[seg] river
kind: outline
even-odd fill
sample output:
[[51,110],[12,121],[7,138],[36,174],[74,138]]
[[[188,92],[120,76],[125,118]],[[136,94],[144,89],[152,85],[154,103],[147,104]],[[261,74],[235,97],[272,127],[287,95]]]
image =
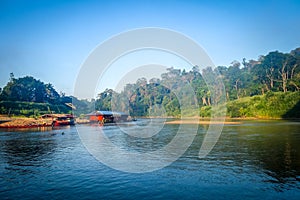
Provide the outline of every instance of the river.
[[[166,167],[152,172],[142,173],[130,173],[119,171],[103,164],[94,158],[83,145],[77,132],[77,128],[98,135],[99,127],[84,125],[54,129],[32,130],[0,130],[0,199],[300,199],[300,122],[294,121],[248,121],[240,124],[224,125],[222,134],[213,150],[205,158],[199,159],[198,154],[207,126],[203,125],[199,126],[198,132],[192,144],[180,158]],[[125,149],[134,149],[138,151],[153,150],[167,144],[172,138],[179,125],[166,124],[159,134],[148,138],[129,140],[117,126],[108,126],[100,127],[116,145],[120,145]],[[134,128],[133,124],[130,128]]]

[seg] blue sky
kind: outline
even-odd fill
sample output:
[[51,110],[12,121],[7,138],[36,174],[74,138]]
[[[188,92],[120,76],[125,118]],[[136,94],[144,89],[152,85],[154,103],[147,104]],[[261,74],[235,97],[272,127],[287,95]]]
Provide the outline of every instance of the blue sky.
[[160,27],[174,30],[187,35],[204,48],[215,64],[228,66],[234,60],[242,61],[243,58],[254,59],[271,51],[278,50],[284,52],[288,52],[300,46],[300,1],[200,1],[119,1],[71,1],[47,0],[34,1],[0,0],[0,87],[4,87],[9,79],[9,73],[13,72],[16,77],[30,75],[47,83],[52,83],[58,91],[62,91],[68,94],[72,94],[75,80],[81,65],[95,47],[112,36],[128,30],[146,27]]

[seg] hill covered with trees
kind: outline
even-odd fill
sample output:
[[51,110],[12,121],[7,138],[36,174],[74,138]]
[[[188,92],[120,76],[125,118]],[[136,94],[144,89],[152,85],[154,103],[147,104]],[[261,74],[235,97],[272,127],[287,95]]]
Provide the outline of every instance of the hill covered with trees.
[[64,112],[70,112],[68,108],[60,102],[60,96],[55,90],[51,84],[45,84],[39,80],[36,80],[35,78],[28,76],[20,78],[15,78],[12,72],[10,75],[10,79],[6,86],[1,90],[0,97],[0,113],[3,114],[22,116],[37,116],[46,113],[57,112],[55,113]]
[[[127,84],[122,92],[116,92],[111,89],[107,89],[99,94],[96,99],[91,101],[83,100],[79,100],[75,97],[71,96],[65,96],[63,93],[59,94],[50,83],[46,84],[32,77],[28,76],[17,78],[11,73],[9,82],[2,90],[0,87],[0,114],[9,114],[29,116],[38,116],[42,114],[51,112],[60,113],[72,113],[70,102],[76,107],[75,115],[85,114],[94,110],[108,110],[129,111],[131,116],[148,116],[156,113],[164,115],[177,117],[181,115],[181,107],[186,102],[190,102],[190,107],[184,111],[190,116],[210,117],[213,102],[212,93],[209,87],[209,83],[203,77],[213,75],[213,77],[223,81],[225,87],[227,112],[228,117],[248,117],[271,118],[300,118],[300,47],[288,53],[284,53],[276,51],[268,53],[267,55],[261,56],[256,60],[249,60],[243,59],[242,62],[233,61],[230,66],[218,66],[214,71],[211,67],[207,67],[200,71],[199,67],[195,66],[189,71],[178,69],[171,67],[167,69],[167,72],[162,74],[160,79],[156,78],[149,80],[142,78],[138,79],[136,83],[132,84]],[[187,86],[191,87],[193,92],[185,92],[189,90]],[[117,106],[113,107],[115,99]],[[181,91],[177,93],[173,91]]]
[[41,81],[29,76],[19,78],[15,78],[13,73],[10,74],[10,79],[6,86],[2,90],[0,87],[0,114],[32,117],[36,117],[48,113],[70,113],[73,111],[70,105],[73,101],[78,105],[79,111],[87,110],[87,106],[84,101],[79,101],[78,98],[65,96],[63,93],[59,94],[50,83],[46,84]]
[[[190,116],[199,115],[203,117],[209,117],[211,113],[211,92],[203,78],[204,74],[214,73],[216,77],[221,78],[225,86],[227,105],[227,113],[229,117],[272,117],[276,118],[285,117],[300,117],[299,113],[296,108],[300,99],[300,47],[288,53],[284,53],[276,51],[260,56],[258,60],[249,60],[243,59],[241,63],[237,61],[233,61],[230,66],[219,66],[213,71],[209,66],[201,71],[198,66],[194,66],[191,71],[169,68],[167,72],[161,75],[161,79],[152,79],[148,81],[144,78],[140,78],[135,84],[127,84],[121,93],[117,93],[111,89],[108,89],[98,95],[96,102],[96,109],[103,110],[111,110],[111,101],[114,96],[120,99],[125,95],[128,100],[128,107],[131,115],[136,116],[148,116],[154,105],[161,105],[165,109],[168,116],[179,116],[181,111],[178,99],[172,90],[183,86],[175,83],[187,82],[193,89],[200,108],[200,114],[196,111],[191,111]],[[192,98],[184,95],[182,100]],[[165,87],[170,84],[172,87]]]

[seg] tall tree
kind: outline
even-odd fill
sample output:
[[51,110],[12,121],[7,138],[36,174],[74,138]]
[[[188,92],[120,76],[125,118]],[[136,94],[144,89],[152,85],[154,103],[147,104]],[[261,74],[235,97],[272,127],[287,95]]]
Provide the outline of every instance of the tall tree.
[[10,75],[10,80],[7,84],[3,89],[0,95],[0,100],[15,101],[35,102],[40,103],[57,103],[60,101],[60,97],[58,93],[56,91],[51,84],[45,84],[39,80],[37,80],[31,76],[27,76],[19,78],[15,78],[12,72]]

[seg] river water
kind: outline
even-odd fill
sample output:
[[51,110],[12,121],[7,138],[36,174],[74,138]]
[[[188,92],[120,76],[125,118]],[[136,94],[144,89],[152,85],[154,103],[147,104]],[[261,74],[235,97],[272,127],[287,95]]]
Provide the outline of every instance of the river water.
[[[181,157],[170,165],[162,169],[146,173],[129,173],[116,170],[101,163],[90,154],[82,143],[75,127],[67,127],[60,129],[26,130],[0,130],[0,199],[300,199],[300,122],[294,121],[245,121],[241,124],[224,125],[222,135],[213,150],[203,159],[198,158],[199,151],[207,126],[199,126],[198,132],[192,144]],[[117,126],[105,126],[101,128],[116,145],[120,145],[128,149],[143,150],[143,148],[153,150],[168,143],[174,136],[173,132],[177,131],[179,126],[170,124],[164,126],[160,134],[153,136],[151,141],[145,139],[137,140],[129,140]],[[99,127],[81,125],[76,127],[91,133],[99,134]]]

